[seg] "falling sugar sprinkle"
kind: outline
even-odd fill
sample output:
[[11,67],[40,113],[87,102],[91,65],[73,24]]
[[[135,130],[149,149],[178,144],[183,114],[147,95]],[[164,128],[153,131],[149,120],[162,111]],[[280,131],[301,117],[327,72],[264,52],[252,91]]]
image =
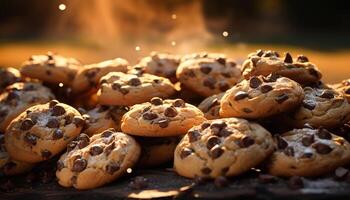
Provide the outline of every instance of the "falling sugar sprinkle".
[[136,46],[135,49],[136,51],[140,51],[141,50],[140,46]]
[[132,173],[133,170],[131,168],[127,168],[126,172],[127,170],[127,173],[130,173],[128,174]]
[[59,10],[64,11],[66,9],[66,5],[65,4],[61,4],[58,6]]
[[226,37],[230,34],[226,31],[225,31],[221,34],[225,37]]

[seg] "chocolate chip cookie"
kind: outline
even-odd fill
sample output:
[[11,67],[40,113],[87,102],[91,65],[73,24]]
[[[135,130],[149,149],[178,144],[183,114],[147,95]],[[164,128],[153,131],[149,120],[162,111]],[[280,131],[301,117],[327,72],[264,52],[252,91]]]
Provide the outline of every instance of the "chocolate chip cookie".
[[158,96],[162,98],[166,98],[174,94],[176,91],[173,84],[168,79],[149,74],[136,75],[132,74],[127,74],[120,72],[112,72],[102,77],[100,81],[100,88],[98,92],[98,100],[100,104],[105,105],[119,105],[130,106],[139,103],[147,102],[153,97]]
[[317,88],[305,87],[304,89],[305,97],[302,102],[301,106],[293,112],[289,113],[283,117],[284,122],[293,126],[301,128],[304,124],[308,123],[314,127],[318,127],[322,126],[325,127],[330,128],[342,125],[346,123],[350,120],[350,105],[344,97],[338,92],[332,89],[321,89]]
[[203,113],[199,109],[192,105],[185,103],[182,99],[168,100],[163,100],[159,97],[155,97],[150,100],[152,101],[141,104],[136,104],[123,116],[121,126],[121,130],[126,133],[133,135],[139,136],[154,137],[165,137],[169,136],[182,135],[186,133],[192,126],[197,125],[201,123],[206,120]]
[[343,138],[335,135],[323,128],[317,129],[310,127],[299,129],[295,129],[285,133],[280,136],[278,134],[275,138],[275,144],[276,152],[274,152],[267,166],[270,174],[280,176],[316,176],[331,172],[338,167],[343,166],[350,163],[350,144]]
[[340,93],[346,98],[349,103],[350,101],[350,79],[345,79],[347,80],[344,80],[339,83],[331,85],[330,87],[333,88]]
[[14,83],[19,82],[21,81],[21,77],[20,73],[17,69],[9,67],[7,68],[0,67],[0,78],[1,76],[0,83],[0,92],[1,92],[8,86]]
[[24,62],[20,70],[22,75],[32,78],[38,79],[48,83],[55,84],[63,83],[65,85],[71,85],[79,68],[81,64],[77,59],[65,57],[51,52],[49,52],[45,55],[34,55]]
[[235,118],[227,118],[223,119],[209,120],[199,125],[192,127],[176,147],[174,161],[174,166],[175,170],[178,174],[189,178],[200,177],[206,177],[215,178],[219,176],[234,176],[239,175],[245,172],[259,164],[273,152],[273,139],[270,133],[257,123],[249,122],[247,120]]
[[89,111],[84,115],[83,115],[86,120],[86,126],[85,124],[86,130],[85,128],[83,132],[90,136],[94,135],[95,134],[101,133],[101,132],[110,128],[114,128],[119,131],[120,129],[120,125],[122,116],[128,111],[128,108],[123,106],[99,106]]
[[241,70],[237,65],[235,61],[223,57],[211,58],[207,58],[189,59],[181,63],[178,68],[176,74],[179,81],[187,87],[200,95],[207,97],[216,94],[223,92],[229,89],[241,80]]
[[5,131],[9,123],[16,117],[25,110],[33,105],[45,103],[55,98],[55,97],[48,88],[44,86],[39,83],[25,82],[27,83],[18,82],[20,83],[15,83],[7,87],[4,92],[0,94],[0,131],[3,132]]
[[97,87],[100,79],[102,77],[110,72],[127,72],[127,70],[129,63],[125,60],[121,58],[117,58],[112,60],[108,60],[98,63],[89,65],[85,65],[81,70],[79,70],[73,82],[72,87],[72,91],[75,93],[79,93],[84,92]]
[[222,98],[225,93],[221,93],[219,94],[210,96],[203,100],[198,106],[198,107],[204,114],[207,120],[208,119],[216,119],[220,118],[219,112],[220,108],[220,103]]
[[288,78],[271,75],[267,77],[261,76],[253,76],[248,80],[244,80],[227,91],[221,100],[220,111],[220,117],[239,117],[253,119],[266,117],[288,111],[300,105],[303,99],[304,95],[303,89],[301,87],[298,83]]
[[286,53],[284,57],[281,57],[277,52],[269,50],[267,51],[261,50],[257,51],[248,55],[248,59],[243,62],[242,67],[242,72],[245,79],[249,79],[250,77],[255,76],[261,75],[266,76],[272,73],[287,77],[303,85],[313,84],[319,81],[322,76],[315,64],[311,63],[307,57],[303,55],[299,55],[296,59],[293,59],[290,53]]
[[78,136],[84,125],[84,121],[80,113],[71,106],[61,103],[56,100],[53,100],[48,103],[37,105],[29,108],[11,122],[5,134],[5,143],[7,151],[13,159],[25,162],[34,163],[46,160],[56,155],[66,148],[67,144],[77,136]]
[[176,70],[180,62],[180,57],[176,55],[172,55],[167,53],[151,52],[150,56],[145,57],[140,60],[139,63],[134,66],[133,66],[131,70],[136,72],[143,73],[147,73],[167,78],[171,80],[172,82],[176,82],[177,81],[176,76]]
[[30,171],[34,165],[30,163],[22,162],[14,160],[11,158],[10,157],[6,150],[5,145],[4,135],[2,134],[0,134],[0,176],[4,175],[8,175],[6,176],[21,174]]
[[102,186],[117,179],[121,176],[126,173],[127,169],[133,167],[140,155],[140,147],[134,139],[126,134],[110,129],[95,135],[90,138],[85,134],[81,134],[76,140],[71,142],[68,146],[67,152],[63,154],[57,163],[57,168],[56,175],[58,179],[58,183],[62,186],[67,187],[74,187],[78,189],[90,189]]

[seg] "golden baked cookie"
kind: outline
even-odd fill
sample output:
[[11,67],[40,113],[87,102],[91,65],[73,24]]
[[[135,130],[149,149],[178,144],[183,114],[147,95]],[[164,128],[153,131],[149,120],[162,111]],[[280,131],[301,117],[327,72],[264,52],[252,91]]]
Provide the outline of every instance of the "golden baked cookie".
[[72,90],[74,93],[78,93],[85,92],[94,88],[97,88],[100,78],[109,73],[110,72],[127,72],[128,65],[129,65],[128,61],[125,60],[121,58],[114,58],[116,59],[108,60],[99,63],[87,65],[83,66],[78,72],[73,82],[72,86]]
[[184,135],[192,126],[197,125],[201,123],[206,120],[203,113],[199,109],[192,105],[185,103],[182,99],[170,100],[163,100],[159,97],[155,97],[149,102],[144,103],[135,105],[123,116],[121,124],[121,130],[126,133],[133,135],[139,136],[154,137],[165,137],[179,135]]
[[247,120],[236,118],[227,118],[223,119],[209,120],[199,125],[192,127],[176,147],[174,159],[174,166],[175,170],[179,175],[190,178],[201,177],[206,177],[215,178],[219,176],[234,176],[239,175],[247,171],[256,166],[268,157],[273,151],[273,139],[270,133],[257,123],[249,122]]
[[7,87],[5,91],[0,94],[0,132],[4,132],[11,121],[21,113],[28,108],[34,105],[45,103],[55,98],[55,97],[48,88],[38,83],[27,82],[25,83],[19,82],[21,83],[15,83]]
[[84,121],[80,113],[71,106],[61,103],[56,100],[53,100],[48,103],[37,105],[29,108],[12,121],[5,132],[5,142],[6,148],[11,157],[16,160],[25,162],[34,163],[49,159],[58,154],[65,149],[68,143],[78,136],[84,125]]
[[219,112],[220,108],[220,103],[222,98],[225,93],[221,93],[219,94],[213,95],[203,100],[198,106],[198,107],[204,114],[206,118],[207,119],[211,120],[212,119],[216,119],[220,118]]
[[350,144],[343,138],[335,135],[323,128],[317,129],[307,127],[300,129],[295,129],[285,133],[280,136],[278,134],[275,138],[275,146],[276,150],[271,157],[267,165],[270,174],[280,176],[316,176],[325,174],[333,171],[338,167],[344,166],[350,163]]
[[251,77],[261,75],[266,76],[270,74],[275,74],[287,77],[303,85],[313,84],[319,81],[322,76],[315,64],[311,63],[307,57],[303,55],[300,55],[295,59],[292,58],[291,54],[287,53],[282,58],[277,52],[269,50],[267,51],[261,50],[257,50],[259,51],[249,54],[247,59],[242,65],[242,73],[245,79],[249,79]]
[[62,83],[65,85],[71,85],[80,66],[81,68],[81,63],[77,60],[73,58],[66,57],[49,52],[45,55],[34,55],[24,62],[20,70],[21,74],[27,77],[38,79],[48,83],[57,84]]
[[0,67],[0,78],[1,76],[0,83],[0,92],[1,92],[8,86],[14,83],[22,81],[21,80],[21,75],[19,71],[17,69],[9,67],[7,68]]
[[342,82],[335,84],[329,86],[334,89],[340,93],[346,98],[349,103],[350,101],[350,79],[348,79],[341,81]]
[[177,70],[176,75],[180,82],[193,91],[200,95],[206,97],[223,92],[229,89],[241,80],[241,70],[237,65],[235,61],[223,57],[211,58],[208,57],[204,58],[188,59],[180,64]]
[[239,117],[253,119],[261,118],[270,116],[291,110],[301,104],[304,94],[302,87],[297,82],[285,77],[279,77],[271,75],[267,77],[261,76],[253,76],[248,80],[244,80],[227,91],[221,100],[220,111],[220,117]]
[[138,76],[133,74],[127,74],[120,72],[112,72],[101,78],[100,83],[100,88],[98,92],[98,102],[102,105],[119,105],[130,106],[139,103],[147,102],[153,97],[158,96],[162,98],[167,98],[174,94],[176,91],[173,84],[168,79],[149,74],[143,74]]
[[57,164],[56,176],[60,185],[66,187],[73,187],[77,189],[90,189],[102,186],[117,179],[121,176],[125,174],[128,168],[132,168],[139,158],[140,152],[140,146],[132,137],[120,132],[116,132],[115,130],[110,129],[95,135],[90,138],[85,134],[81,134],[76,140],[72,141],[68,148],[66,153],[62,155]]

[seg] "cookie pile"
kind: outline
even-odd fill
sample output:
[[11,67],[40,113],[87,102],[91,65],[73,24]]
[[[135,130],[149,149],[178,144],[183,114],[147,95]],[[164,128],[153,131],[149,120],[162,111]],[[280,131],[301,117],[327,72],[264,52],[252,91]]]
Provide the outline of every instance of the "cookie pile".
[[131,173],[133,169],[160,166],[173,161],[175,173],[188,178],[205,178],[221,180],[227,177],[240,175],[253,168],[259,168],[269,176],[298,177],[322,176],[350,163],[350,144],[347,129],[350,118],[350,83],[348,79],[333,85],[328,85],[322,82],[322,74],[318,69],[304,54],[294,58],[288,53],[282,55],[274,51],[259,50],[250,54],[241,65],[224,54],[203,53],[191,54],[182,56],[153,52],[133,66],[123,59],[117,58],[94,64],[84,65],[80,61],[49,52],[45,55],[34,55],[24,62],[20,69],[8,68],[0,69],[0,173],[6,176],[26,173],[40,163],[51,161],[57,162],[56,175],[59,184],[65,187],[73,187],[79,189],[89,189],[99,187],[116,180],[121,176]]

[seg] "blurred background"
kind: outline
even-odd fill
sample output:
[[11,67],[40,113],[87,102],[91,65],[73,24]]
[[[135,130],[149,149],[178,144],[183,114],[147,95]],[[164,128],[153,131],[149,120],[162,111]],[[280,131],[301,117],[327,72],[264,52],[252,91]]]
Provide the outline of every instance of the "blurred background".
[[283,52],[289,51],[294,55],[303,54],[309,57],[312,62],[316,63],[323,73],[325,81],[333,83],[350,77],[350,8],[345,1],[311,0],[306,1],[288,0],[159,0],[0,0],[0,66],[6,66],[17,67],[32,54],[43,54],[50,50],[66,56],[75,57],[87,64],[117,57],[127,58],[133,65],[141,57],[147,55],[153,50],[181,54],[204,51],[224,53],[242,62],[248,53],[257,49],[273,49]]

